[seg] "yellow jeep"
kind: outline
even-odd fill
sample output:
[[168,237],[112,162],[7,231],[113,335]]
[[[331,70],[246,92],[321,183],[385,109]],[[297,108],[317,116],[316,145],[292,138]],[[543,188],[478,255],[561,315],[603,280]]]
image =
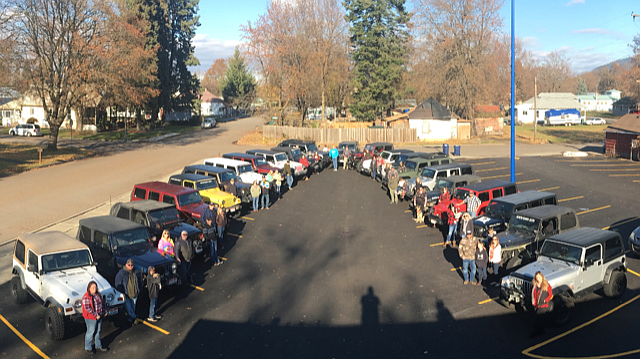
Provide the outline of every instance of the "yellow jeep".
[[239,212],[241,208],[241,200],[237,197],[220,189],[215,178],[203,175],[191,174],[178,174],[170,176],[169,183],[179,185],[184,187],[191,188],[198,190],[203,202],[208,203],[212,202],[218,205],[223,205],[226,212],[231,213]]

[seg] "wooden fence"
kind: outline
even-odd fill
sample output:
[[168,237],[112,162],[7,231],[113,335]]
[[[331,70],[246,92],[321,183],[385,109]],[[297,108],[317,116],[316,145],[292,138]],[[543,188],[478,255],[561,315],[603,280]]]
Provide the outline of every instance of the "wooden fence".
[[310,128],[279,126],[269,126],[265,125],[263,128],[263,136],[268,139],[279,138],[284,137],[294,139],[313,140],[319,143],[325,143],[336,144],[343,141],[356,141],[362,144],[372,142],[387,142],[396,143],[417,142],[417,136],[416,129],[404,128],[382,128],[378,129],[362,128],[340,128],[336,129],[328,128]]

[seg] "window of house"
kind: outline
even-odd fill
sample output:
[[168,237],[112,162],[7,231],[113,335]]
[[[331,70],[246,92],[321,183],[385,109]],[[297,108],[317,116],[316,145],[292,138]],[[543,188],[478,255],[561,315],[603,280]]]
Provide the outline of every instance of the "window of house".
[[430,133],[430,129],[429,122],[427,121],[423,121],[422,126],[422,133]]
[[523,110],[522,114],[524,115],[522,116],[527,116],[528,115],[528,111]]
[[32,106],[32,108],[30,108],[30,115],[34,115],[35,114],[35,110]]

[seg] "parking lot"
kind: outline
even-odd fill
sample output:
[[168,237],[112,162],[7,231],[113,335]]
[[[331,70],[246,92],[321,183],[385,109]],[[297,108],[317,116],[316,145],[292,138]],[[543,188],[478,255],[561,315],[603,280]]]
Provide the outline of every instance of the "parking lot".
[[[570,324],[559,328],[549,328],[543,337],[528,339],[534,321],[497,301],[498,286],[463,286],[457,250],[442,247],[443,233],[427,225],[415,225],[405,203],[393,206],[378,183],[353,171],[325,171],[289,191],[268,211],[252,212],[234,220],[228,228],[227,244],[221,255],[228,260],[225,266],[211,268],[209,261],[195,260],[195,283],[175,296],[165,292],[158,303],[163,319],[156,323],[144,323],[125,329],[106,322],[103,326],[103,342],[111,348],[109,356],[175,357],[267,358],[278,357],[315,358],[459,358],[470,353],[516,357],[603,357],[640,352],[635,331],[640,291],[640,262],[629,255],[628,290],[619,300],[610,300],[597,293],[577,301]],[[581,225],[618,231],[624,240],[640,222],[636,200],[640,178],[640,164],[596,156],[580,159],[557,157],[520,157],[516,162],[516,180],[519,190],[542,190],[556,193],[560,204],[576,209]],[[6,322],[0,325],[0,350],[6,358],[71,357],[83,354],[84,324],[77,324],[69,340],[53,343],[45,336],[42,307],[33,301],[20,307],[12,302],[7,282],[0,287],[0,313]],[[509,179],[509,158],[465,159],[483,179]],[[146,318],[147,303],[142,299],[138,305],[139,317]]]

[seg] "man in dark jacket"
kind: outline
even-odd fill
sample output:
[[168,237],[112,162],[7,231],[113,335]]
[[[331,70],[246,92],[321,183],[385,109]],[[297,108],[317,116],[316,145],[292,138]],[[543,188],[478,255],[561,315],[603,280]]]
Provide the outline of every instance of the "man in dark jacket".
[[174,247],[174,252],[179,263],[183,277],[186,278],[187,283],[192,284],[190,271],[191,265],[191,261],[193,257],[193,245],[191,239],[188,238],[188,231],[181,231],[181,237],[176,240]]
[[140,272],[136,271],[134,267],[134,263],[133,259],[128,259],[125,265],[117,274],[115,280],[115,285],[116,289],[125,295],[125,314],[130,324],[136,324],[136,316],[135,309],[138,296],[142,291],[142,278]]
[[238,194],[237,186],[235,184],[235,180],[232,178],[229,183],[225,186],[225,192],[232,194],[234,196],[240,197]]
[[149,265],[148,270],[148,274],[146,280],[147,282],[148,294],[150,301],[149,316],[147,321],[151,322],[155,322],[162,317],[156,314],[155,310],[160,289],[161,289],[161,279],[158,273],[155,272],[155,267]]
[[283,172],[286,178],[286,181],[289,189],[293,188],[292,187],[293,181],[292,171],[290,166],[290,162],[291,161],[287,160],[285,166],[284,164]]
[[399,181],[399,177],[396,171],[394,170],[389,170],[388,177],[389,178],[388,183],[388,187],[390,195],[391,200],[391,204],[396,203],[394,204],[398,204],[398,196],[397,192]]

